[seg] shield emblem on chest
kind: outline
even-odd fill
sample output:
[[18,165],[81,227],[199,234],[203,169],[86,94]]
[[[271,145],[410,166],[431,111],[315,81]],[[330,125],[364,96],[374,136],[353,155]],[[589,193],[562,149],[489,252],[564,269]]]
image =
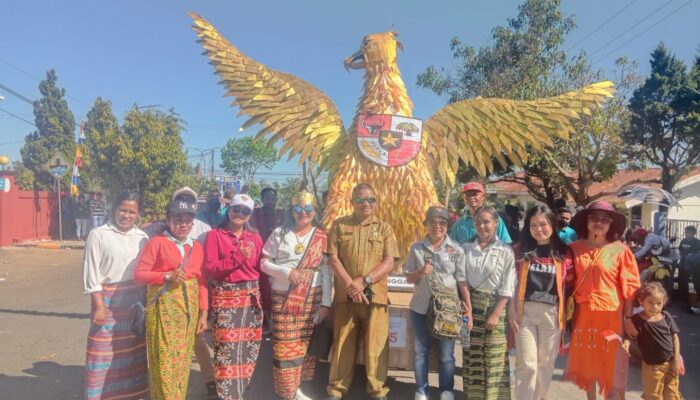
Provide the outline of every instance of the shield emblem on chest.
[[391,167],[404,165],[413,160],[420,150],[422,137],[422,120],[395,115],[379,114],[360,114],[356,122],[356,128],[357,144],[362,154],[369,160],[382,166]]

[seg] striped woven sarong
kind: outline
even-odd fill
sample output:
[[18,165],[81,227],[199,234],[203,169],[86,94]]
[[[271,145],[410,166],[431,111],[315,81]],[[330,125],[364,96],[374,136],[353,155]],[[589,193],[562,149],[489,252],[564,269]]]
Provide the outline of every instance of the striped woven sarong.
[[231,400],[242,399],[255,369],[260,348],[261,330],[263,315],[260,303],[260,293],[258,287],[258,281],[252,281],[237,283],[222,282],[214,280],[211,285],[213,318],[212,331],[215,357],[214,365],[217,393],[220,400]]
[[577,304],[574,319],[567,370],[564,379],[572,382],[584,390],[591,389],[597,382],[599,391],[606,398],[615,398],[625,393],[628,369],[628,357],[618,340],[607,341],[602,332],[610,329],[619,335],[623,335],[622,310],[612,311],[591,311],[588,303]]
[[129,309],[131,305],[139,301],[144,302],[145,287],[136,285],[131,281],[121,283],[113,284],[104,284],[102,293],[107,312],[105,320],[103,325],[90,325],[87,343],[86,360],[86,399],[142,399],[147,397],[148,391],[146,348],[145,337],[134,335],[131,331],[133,312]]
[[507,341],[505,333],[505,309],[501,314],[498,322],[494,329],[486,331],[485,324],[488,317],[492,312],[498,299],[498,294],[478,289],[470,289],[471,300],[474,322],[471,334],[470,348],[463,351],[463,390],[467,400],[511,400],[509,360],[507,350]]
[[[146,337],[148,348],[148,361],[152,400],[166,399],[171,400],[186,399],[199,307],[198,293],[199,289],[197,279],[191,279],[182,284],[174,285],[168,290],[152,305],[147,308],[146,315]],[[163,285],[148,285],[147,297],[150,302],[161,289]]]
[[295,393],[303,380],[313,380],[317,358],[306,354],[314,327],[313,318],[319,306],[321,298],[321,291],[319,287],[311,289],[304,305],[304,312],[300,315],[286,313],[283,306],[287,297],[287,292],[280,292],[274,291],[272,297],[273,343],[273,372],[275,393],[283,399],[295,398]]

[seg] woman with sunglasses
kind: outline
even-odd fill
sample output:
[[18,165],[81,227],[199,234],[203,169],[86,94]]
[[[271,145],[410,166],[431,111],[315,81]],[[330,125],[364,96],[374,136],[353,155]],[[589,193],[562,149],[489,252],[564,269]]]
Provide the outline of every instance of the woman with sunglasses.
[[324,254],[326,247],[326,232],[316,226],[316,199],[311,193],[302,191],[292,198],[289,214],[289,219],[285,225],[274,230],[264,245],[263,254],[262,270],[272,278],[273,377],[275,393],[283,399],[305,400],[310,398],[302,393],[300,386],[302,381],[313,379],[317,358],[306,355],[314,325],[325,319],[329,313],[331,302],[331,278]]
[[[431,298],[431,284],[434,289],[436,282],[457,295],[459,291],[464,301],[463,307],[468,318],[468,329],[472,328],[472,318],[469,293],[466,278],[464,251],[460,248],[459,244],[453,241],[447,236],[450,218],[448,210],[440,206],[432,206],[427,210],[424,222],[428,234],[421,240],[413,244],[409,251],[404,268],[404,272],[408,282],[414,284],[414,291],[410,305],[410,312],[414,336],[414,375],[416,382],[415,400],[428,400],[428,378],[429,360],[432,338],[427,326],[427,319]],[[438,348],[439,382],[440,400],[453,400],[455,360],[454,351],[456,339],[434,338]]]
[[574,284],[573,294],[576,305],[572,329],[569,361],[565,378],[587,392],[588,399],[596,399],[596,384],[606,399],[623,399],[625,394],[628,360],[619,338],[625,335],[634,338],[638,333],[631,320],[635,292],[640,286],[638,269],[634,255],[628,247],[619,240],[626,227],[626,217],[604,201],[595,201],[574,216],[570,223],[580,240],[569,244],[573,252],[576,278]]
[[217,392],[220,400],[241,399],[248,386],[256,364],[260,348],[262,322],[263,318],[258,282],[260,270],[260,262],[263,245],[258,232],[248,224],[254,207],[254,200],[245,194],[238,194],[233,197],[227,211],[227,217],[219,226],[208,233],[205,244],[205,269],[207,277],[211,278],[213,320],[212,331],[215,355],[214,362]]
[[556,232],[556,216],[546,205],[538,205],[531,208],[526,215],[520,243],[516,247],[516,261],[517,280],[514,298],[509,302],[508,319],[511,330],[515,336],[516,361],[515,372],[515,398],[525,400],[539,400],[547,397],[548,390],[561,342],[561,334],[566,324],[565,295],[568,287],[573,285],[574,277],[571,251]]

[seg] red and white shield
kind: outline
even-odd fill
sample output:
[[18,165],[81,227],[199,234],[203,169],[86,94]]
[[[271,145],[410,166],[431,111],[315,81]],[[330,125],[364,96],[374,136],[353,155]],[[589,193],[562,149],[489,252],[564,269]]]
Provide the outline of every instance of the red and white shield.
[[422,137],[422,120],[397,115],[375,114],[360,114],[356,123],[357,144],[362,154],[370,160],[383,166],[392,167],[404,165],[413,160],[420,150]]

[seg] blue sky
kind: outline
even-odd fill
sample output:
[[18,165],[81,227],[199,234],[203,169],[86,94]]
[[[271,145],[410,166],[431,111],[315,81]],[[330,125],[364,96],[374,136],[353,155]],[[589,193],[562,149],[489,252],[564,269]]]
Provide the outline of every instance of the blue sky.
[[[492,28],[506,24],[506,18],[516,15],[519,1],[391,1],[387,0],[321,1],[164,1],[38,1],[16,1],[0,15],[0,83],[31,99],[39,98],[38,83],[48,69],[55,68],[77,122],[82,120],[98,96],[110,100],[119,120],[131,106],[162,105],[164,110],[173,107],[188,124],[183,139],[195,163],[197,150],[221,147],[229,137],[255,132],[238,133],[238,128],[245,120],[236,118],[230,103],[195,39],[186,11],[195,11],[207,19],[235,45],[250,56],[270,67],[297,75],[324,90],[336,103],[348,127],[362,88],[361,71],[345,72],[342,60],[357,50],[364,34],[387,30],[393,25],[405,47],[399,57],[399,64],[418,118],[427,118],[445,104],[445,99],[415,85],[417,74],[430,65],[452,67],[449,40],[457,35],[465,43],[478,47],[488,42]],[[583,49],[594,54],[595,66],[612,72],[614,59],[622,54],[639,61],[642,73],[647,74],[649,54],[661,40],[687,64],[697,55],[700,42],[700,2],[684,0],[575,0],[565,0],[562,7],[565,14],[574,16],[578,27],[567,37],[568,48],[583,39],[573,50]],[[18,160],[22,139],[35,128],[0,109],[0,154]],[[34,122],[31,105],[1,90],[0,108],[29,121]],[[271,171],[261,171],[266,181],[283,181],[288,173],[299,173],[296,164],[281,162]],[[606,25],[596,30],[599,25],[628,5]]]

